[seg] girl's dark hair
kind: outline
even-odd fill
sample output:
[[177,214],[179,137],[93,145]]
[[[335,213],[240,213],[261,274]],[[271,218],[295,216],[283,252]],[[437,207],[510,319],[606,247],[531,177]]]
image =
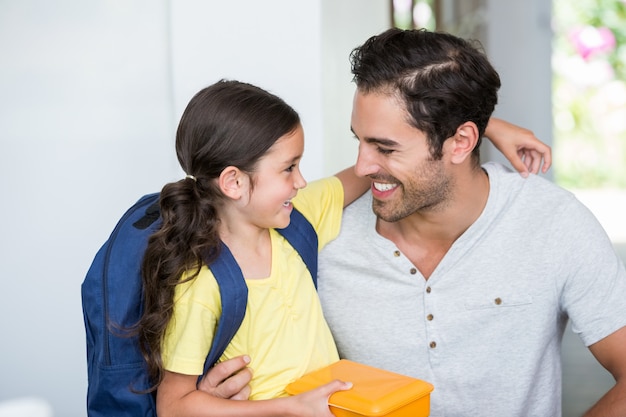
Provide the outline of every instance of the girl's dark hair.
[[142,270],[144,293],[144,310],[136,329],[153,383],[151,390],[155,390],[161,382],[163,374],[161,348],[166,328],[173,314],[175,288],[185,272],[191,280],[197,276],[205,260],[209,262],[219,255],[219,243],[217,208],[223,201],[224,196],[218,188],[216,179],[227,166],[234,166],[245,172],[252,174],[258,161],[279,138],[294,131],[300,123],[299,115],[280,98],[258,87],[243,82],[222,80],[197,93],[188,104],[181,118],[176,135],[176,152],[181,167],[189,177],[164,186],[160,195],[160,207],[163,224],[151,237],[143,261]]
[[[372,37],[362,45],[354,49],[350,55],[353,77],[358,89],[365,93],[375,92],[395,95],[405,104],[410,124],[427,134],[432,157],[441,159],[443,142],[455,133],[458,126],[467,121],[475,122],[482,136],[497,102],[497,93],[501,84],[499,76],[476,42],[476,46],[468,41],[443,32],[430,32],[424,29],[416,30],[403,30],[394,28]],[[479,142],[473,152],[475,163],[479,163]]]

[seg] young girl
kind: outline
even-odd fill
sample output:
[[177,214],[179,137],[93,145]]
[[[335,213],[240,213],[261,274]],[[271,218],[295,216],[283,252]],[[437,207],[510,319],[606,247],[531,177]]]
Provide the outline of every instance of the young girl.
[[[304,148],[304,137],[298,114],[281,99],[252,85],[234,81],[221,81],[204,89],[194,96],[183,113],[177,132],[176,153],[187,178],[163,187],[160,201],[163,226],[151,237],[143,262],[145,297],[144,314],[139,324],[139,334],[157,395],[158,416],[332,416],[327,406],[328,398],[333,392],[349,388],[350,384],[337,381],[300,395],[289,397],[284,390],[286,385],[307,373],[338,360],[336,348],[324,318],[310,274],[295,250],[275,229],[287,227],[294,205],[310,221],[318,235],[320,249],[339,234],[342,209],[369,188],[370,180],[356,178],[351,167],[336,175],[307,185],[299,167]],[[236,401],[219,398],[198,390],[197,386],[221,310],[219,291],[214,277],[202,260],[202,253],[215,253],[221,241],[229,248],[241,269],[249,290],[246,314],[240,328],[222,356],[221,361],[249,353],[253,377],[250,383],[250,399],[260,401]],[[505,149],[515,158],[519,148],[528,168],[537,160],[536,149],[548,149],[524,130],[497,122],[498,136],[513,130],[520,145],[508,144]],[[518,156],[519,171],[527,170]]]

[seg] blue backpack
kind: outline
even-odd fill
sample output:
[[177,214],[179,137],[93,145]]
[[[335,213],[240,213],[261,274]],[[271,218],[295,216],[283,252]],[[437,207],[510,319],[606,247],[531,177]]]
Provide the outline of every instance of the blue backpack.
[[[124,214],[107,240],[97,253],[81,286],[82,304],[86,334],[88,379],[87,408],[89,417],[113,416],[118,417],[145,417],[156,416],[155,398],[153,393],[140,393],[151,386],[137,337],[124,335],[124,330],[137,323],[142,313],[142,291],[141,264],[149,237],[160,227],[159,193],[144,196]],[[210,351],[203,366],[205,373],[219,358],[239,327],[244,316],[247,302],[247,288],[240,269],[228,248],[223,243],[220,256],[209,266],[219,285],[222,310]],[[316,283],[318,239],[314,229],[301,213],[293,209],[289,226],[284,229],[277,229],[299,253]]]

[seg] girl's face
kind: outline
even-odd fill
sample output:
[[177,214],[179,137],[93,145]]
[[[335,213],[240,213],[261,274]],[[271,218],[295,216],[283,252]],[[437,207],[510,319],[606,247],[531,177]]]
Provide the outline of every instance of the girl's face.
[[253,185],[248,206],[256,224],[260,227],[267,228],[283,228],[289,225],[292,208],[291,199],[295,197],[299,189],[304,188],[307,184],[301,173],[299,165],[304,149],[304,133],[302,127],[299,123],[297,128],[292,132],[279,138],[259,161],[252,176]]

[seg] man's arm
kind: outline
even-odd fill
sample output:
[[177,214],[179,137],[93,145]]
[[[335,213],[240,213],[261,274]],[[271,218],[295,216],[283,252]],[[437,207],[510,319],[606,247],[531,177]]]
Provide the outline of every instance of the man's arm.
[[626,327],[623,327],[605,338],[590,346],[589,349],[599,362],[612,374],[616,381],[616,384],[583,416],[588,417],[615,417],[626,416]]
[[344,192],[344,202],[343,206],[344,208],[350,204],[368,190],[371,184],[371,180],[366,177],[358,177],[354,170],[354,165],[339,172],[335,176],[341,181]]

